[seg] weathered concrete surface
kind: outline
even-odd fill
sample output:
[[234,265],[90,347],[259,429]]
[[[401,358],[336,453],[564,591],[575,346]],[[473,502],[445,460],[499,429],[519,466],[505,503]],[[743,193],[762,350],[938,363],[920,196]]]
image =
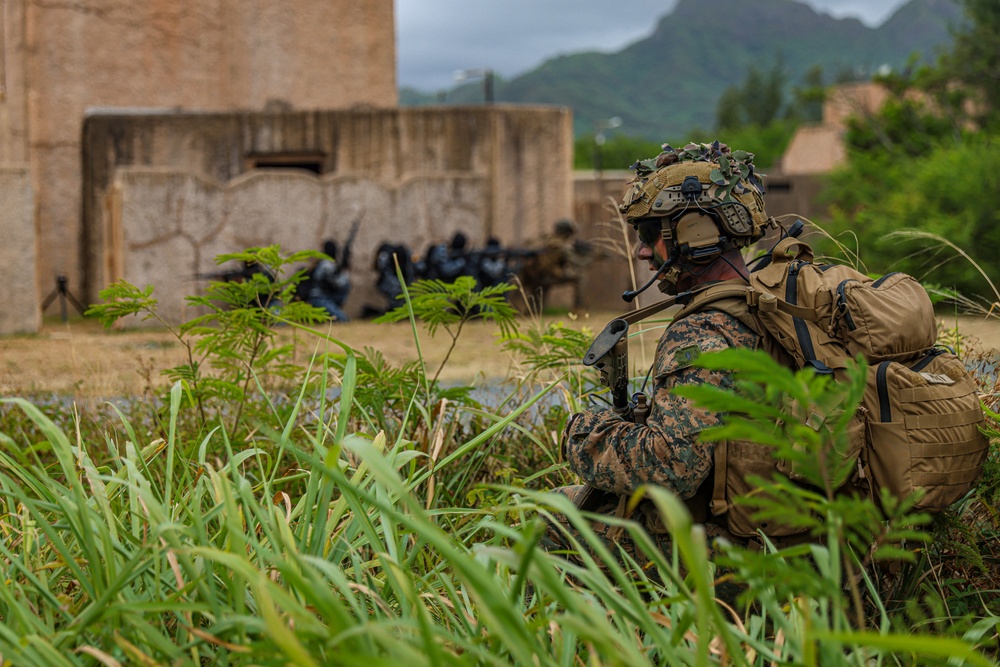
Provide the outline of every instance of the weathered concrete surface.
[[[0,245],[0,282],[4,287],[3,305],[0,309],[0,334],[37,332],[41,324],[36,266],[37,252],[34,224],[34,199],[27,165],[0,167],[0,198],[4,202],[0,209],[0,227],[3,231],[3,241]],[[56,287],[55,280],[41,287],[49,291]]]
[[[319,249],[325,237],[344,241],[354,219],[364,220],[355,247],[359,291],[375,280],[363,274],[373,250],[383,241],[405,242],[419,254],[433,241],[442,241],[461,230],[475,246],[494,235],[506,245],[522,245],[540,237],[559,219],[572,216],[571,170],[572,131],[570,111],[560,107],[495,106],[486,107],[217,114],[92,115],[86,120],[84,146],[84,218],[89,300],[122,274],[113,227],[119,222],[132,258],[142,244],[158,239],[154,230],[182,224],[197,249],[199,267],[218,253],[279,242],[290,249]],[[324,176],[320,178],[299,170],[252,170],[254,158],[298,155],[318,156]],[[115,182],[123,199],[120,219],[109,206],[108,193]],[[349,314],[365,303],[361,293],[349,303]],[[151,184],[151,174],[165,172],[163,183]],[[205,190],[221,189],[229,194],[204,196]],[[162,291],[153,273],[142,273]]]
[[108,261],[114,279],[123,278],[139,286],[154,285],[161,317],[175,324],[194,315],[183,299],[186,295],[199,293],[207,282],[194,276],[219,270],[213,259],[219,254],[237,252],[253,246],[279,244],[286,253],[308,249],[320,250],[325,238],[343,239],[355,220],[361,221],[354,249],[354,289],[348,301],[349,314],[357,314],[365,304],[380,306],[385,300],[374,289],[375,275],[371,268],[375,247],[389,237],[418,249],[432,240],[444,238],[455,229],[464,229],[474,243],[483,243],[487,179],[468,175],[445,178],[416,177],[388,186],[363,178],[340,176],[318,177],[305,172],[257,171],[224,184],[193,175],[140,167],[119,168],[109,194],[110,233],[118,253]]
[[85,114],[92,109],[154,108],[211,111],[307,109],[342,109],[360,106],[391,107],[397,104],[393,0],[143,0],[68,0],[64,2],[5,0],[2,15],[4,43],[3,94],[0,98],[0,163],[29,162],[32,185],[38,197],[39,281],[46,285],[59,273],[66,273],[71,283],[88,292],[84,252],[89,240],[82,216],[80,143]]

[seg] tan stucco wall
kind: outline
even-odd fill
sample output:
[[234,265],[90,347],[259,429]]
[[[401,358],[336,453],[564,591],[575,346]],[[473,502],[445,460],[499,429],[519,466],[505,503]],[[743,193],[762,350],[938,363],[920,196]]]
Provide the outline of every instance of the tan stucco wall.
[[[573,196],[571,177],[572,123],[570,111],[560,107],[493,106],[246,114],[181,114],[146,116],[93,116],[88,119],[85,140],[85,219],[90,287],[86,298],[95,299],[97,291],[116,279],[114,223],[107,193],[116,181],[125,188],[121,221],[127,242],[144,237],[159,224],[171,229],[182,207],[204,207],[204,215],[190,217],[184,224],[192,238],[203,239],[217,227],[243,219],[244,233],[201,253],[197,263],[202,267],[218,252],[231,252],[280,240],[294,238],[296,249],[319,249],[326,234],[343,241],[354,218],[363,217],[363,230],[355,247],[360,267],[382,241],[405,241],[420,254],[431,241],[445,241],[460,230],[477,246],[493,235],[506,244],[523,245],[549,231],[557,220],[571,215]],[[326,173],[323,177],[283,171],[266,180],[249,179],[247,155],[297,152],[321,155]],[[186,178],[184,188],[134,184],[138,167],[151,167]],[[224,196],[187,196],[197,180],[230,193]],[[254,194],[256,187],[266,188],[266,198]],[[352,299],[349,310],[360,306],[359,299]],[[360,276],[355,284],[375,281]],[[470,192],[468,183],[480,184]]]
[[[600,176],[593,171],[576,171],[574,175],[574,219],[578,225],[580,238],[600,247],[605,254],[604,258],[593,261],[583,275],[581,283],[582,303],[586,308],[624,312],[632,307],[621,299],[622,292],[632,288],[632,275],[627,256],[635,250],[629,246],[634,242],[634,233],[626,226],[623,233],[622,221],[617,208],[634,174],[626,171],[604,171]],[[645,265],[638,266],[633,262],[638,281],[649,273]],[[661,296],[654,288],[653,293]]]
[[[0,208],[0,228],[3,232],[3,241],[0,245],[0,282],[4,287],[3,305],[0,309],[0,334],[36,332],[40,325],[39,295],[36,289],[36,258],[37,252],[34,225],[34,200],[27,165],[0,167],[0,200],[3,204]],[[50,290],[56,286],[54,278],[48,286]]]
[[844,138],[848,121],[851,117],[864,117],[874,113],[881,108],[889,96],[889,91],[879,84],[867,82],[836,85],[830,88],[823,106],[823,118],[821,123],[801,126],[797,129],[780,161],[779,168],[784,175],[791,176],[817,175],[828,173],[846,160],[846,150]]
[[[488,107],[312,112],[276,114],[204,114],[140,116],[93,116],[88,119],[84,150],[88,254],[93,300],[100,289],[120,278],[155,286],[170,319],[177,321],[190,314],[183,311],[182,297],[202,287],[190,277],[214,270],[215,255],[277,243],[289,251],[320,248],[327,237],[343,243],[354,221],[362,221],[353,254],[354,291],[347,304],[348,315],[358,315],[365,305],[382,306],[384,299],[374,290],[373,253],[382,242],[404,243],[419,255],[433,242],[444,242],[461,230],[473,247],[480,247],[493,235],[507,245],[524,246],[546,234],[557,220],[572,215],[573,193],[570,165],[572,119],[567,109],[552,107]],[[321,155],[327,173],[319,176],[300,170],[248,169],[247,156],[273,152]]]
[[117,254],[108,260],[117,277],[141,286],[154,285],[161,316],[174,324],[194,315],[182,297],[200,292],[207,282],[194,276],[219,270],[214,260],[217,255],[239,251],[254,246],[280,244],[285,254],[306,249],[320,250],[324,239],[334,238],[342,242],[354,220],[360,221],[352,259],[354,288],[347,302],[348,314],[357,315],[366,303],[381,308],[385,299],[374,290],[375,275],[371,268],[375,248],[388,237],[420,249],[431,240],[444,238],[456,229],[463,229],[475,244],[483,244],[487,180],[475,176],[416,177],[388,186],[363,178],[338,176],[318,177],[304,172],[260,171],[244,175],[224,184],[188,174],[138,167],[118,169],[109,197]]
[[784,174],[791,175],[819,174],[828,173],[847,158],[843,138],[844,129],[830,125],[814,125],[798,127],[781,159],[781,169]]
[[397,103],[393,0],[143,0],[70,0],[66,2],[4,1],[3,94],[0,98],[0,162],[29,161],[33,185],[38,197],[37,224],[41,253],[38,278],[42,291],[56,273],[66,273],[72,285],[84,285],[84,248],[88,239],[81,216],[80,136],[86,110],[97,108],[154,108],[217,111],[244,109],[334,109],[361,106],[390,107]]
[[846,127],[848,119],[852,117],[864,117],[875,112],[880,109],[889,97],[890,93],[884,86],[871,82],[858,82],[838,85],[831,88],[823,106],[823,123],[842,130]]

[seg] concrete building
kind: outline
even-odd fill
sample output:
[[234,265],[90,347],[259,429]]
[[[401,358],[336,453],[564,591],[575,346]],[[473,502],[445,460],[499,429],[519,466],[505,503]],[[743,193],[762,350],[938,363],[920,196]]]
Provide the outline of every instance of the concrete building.
[[791,178],[828,173],[847,158],[843,137],[849,117],[870,114],[882,107],[890,93],[882,86],[871,81],[838,85],[831,88],[824,103],[821,123],[801,126],[793,136],[779,166],[782,175]]
[[177,322],[195,314],[185,310],[184,296],[203,287],[193,276],[215,270],[214,257],[256,246],[280,244],[284,250],[320,249],[328,237],[343,242],[355,221],[360,223],[352,254],[353,289],[346,305],[348,315],[357,315],[366,305],[381,308],[385,299],[374,290],[373,253],[382,242],[404,243],[416,253],[461,231],[473,247],[482,247],[491,235],[509,245],[523,245],[538,237],[571,209],[572,119],[566,108],[493,106],[284,112],[98,114],[87,117],[84,130],[84,256],[89,284],[101,287],[122,278],[138,285],[155,284],[160,300],[160,315]]
[[510,243],[569,215],[572,201],[569,156],[573,144],[567,109],[402,110],[397,105],[393,0],[149,0],[142,2],[91,0],[51,3],[34,0],[2,0],[0,95],[0,193],[7,204],[0,219],[8,243],[0,245],[0,275],[19,298],[0,313],[0,333],[38,330],[44,302],[60,279],[84,303],[96,300],[98,291],[116,278],[151,282],[175,301],[171,280],[213,267],[211,255],[275,241],[318,249],[324,236],[344,234],[353,214],[375,219],[367,234],[395,234],[414,244],[460,220],[474,240],[492,232]]

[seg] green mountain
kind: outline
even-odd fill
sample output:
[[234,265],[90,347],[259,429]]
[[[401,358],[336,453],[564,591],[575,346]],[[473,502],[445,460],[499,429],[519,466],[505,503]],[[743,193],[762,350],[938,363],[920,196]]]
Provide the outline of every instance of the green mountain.
[[[856,19],[835,19],[793,0],[680,0],[674,11],[660,18],[652,35],[615,53],[586,52],[557,57],[514,79],[495,81],[495,99],[499,102],[556,104],[572,107],[578,135],[592,131],[594,121],[619,116],[623,121],[622,132],[655,140],[683,134],[695,128],[712,129],[718,98],[728,86],[743,84],[750,66],[767,72],[780,62],[790,86],[800,83],[804,74],[815,65],[822,66],[827,83],[837,79],[864,79],[884,67],[905,68],[914,55],[929,63],[950,41],[950,28],[963,17],[956,0],[911,0],[878,28],[869,28]],[[482,83],[460,86],[447,93],[448,104],[482,103]],[[437,97],[406,89],[400,91],[401,105],[439,104]]]

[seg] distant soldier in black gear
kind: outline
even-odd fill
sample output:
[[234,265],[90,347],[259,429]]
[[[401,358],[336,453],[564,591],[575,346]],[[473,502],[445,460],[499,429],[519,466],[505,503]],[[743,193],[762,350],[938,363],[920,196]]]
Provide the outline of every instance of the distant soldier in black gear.
[[387,300],[386,307],[377,312],[387,312],[400,305],[403,291],[396,269],[397,262],[405,284],[411,284],[417,277],[415,268],[409,248],[404,244],[395,245],[387,243],[382,243],[376,252],[372,268],[377,272],[376,288]]
[[449,283],[454,282],[458,277],[469,274],[469,258],[466,251],[467,239],[463,233],[456,232],[448,245],[443,243],[434,245],[429,248],[423,263],[420,277],[424,279],[434,279]]
[[470,262],[479,288],[491,287],[503,282],[507,282],[511,277],[512,272],[508,264],[508,258],[498,239],[491,237],[482,250],[474,253]]
[[323,252],[328,257],[320,259],[310,271],[301,291],[307,303],[327,311],[333,320],[345,322],[350,320],[343,309],[351,288],[351,281],[349,269],[349,247],[345,247],[341,261],[337,261],[338,249],[336,241],[328,240],[324,243]]
[[308,272],[307,277],[297,288],[297,296],[313,306],[324,309],[336,321],[348,321],[344,306],[350,292],[352,284],[350,273],[351,251],[360,226],[361,218],[353,222],[342,252],[338,255],[338,246],[335,240],[329,239],[324,242],[323,253],[327,256],[316,261]]

